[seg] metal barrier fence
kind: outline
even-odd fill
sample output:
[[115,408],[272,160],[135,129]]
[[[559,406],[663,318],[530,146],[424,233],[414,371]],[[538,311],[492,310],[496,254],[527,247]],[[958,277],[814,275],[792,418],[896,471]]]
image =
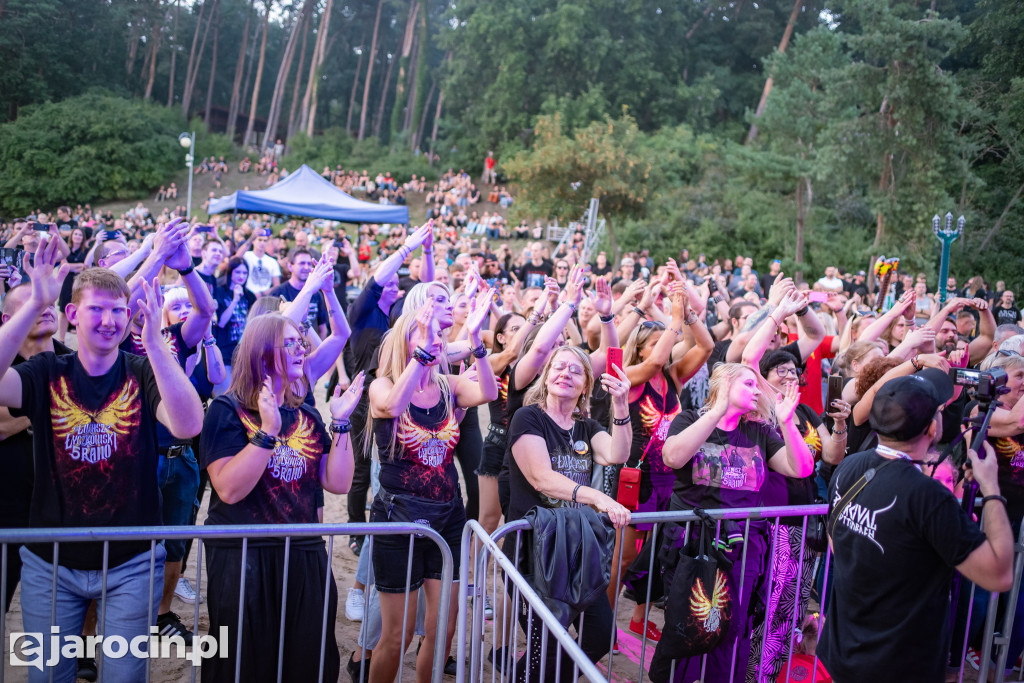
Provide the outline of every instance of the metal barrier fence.
[[[490,646],[490,681],[511,679],[545,682],[545,665],[519,670],[518,655],[522,653],[519,624],[506,613],[520,606],[526,610],[528,622],[541,621],[540,662],[548,660],[549,633],[556,648],[555,680],[570,666],[592,683],[609,683],[616,661],[617,627],[613,621],[611,642],[597,661],[606,663],[602,671],[582,649],[584,625],[579,622],[575,640],[559,622],[518,570],[521,534],[530,528],[525,519],[504,525],[489,537],[477,523],[468,524],[463,536],[459,594],[458,661],[466,663],[458,672],[457,683],[478,683],[486,678],[485,645]],[[794,629],[800,629],[812,583],[816,581],[820,611],[827,606],[830,553],[812,553],[803,542],[810,518],[828,513],[827,505],[789,507],[710,510],[706,512],[716,523],[716,541],[723,541],[723,522],[738,522],[742,527],[742,552],[736,560],[740,567],[737,582],[740,594],[761,576],[747,577],[747,553],[754,524],[760,523],[753,533],[767,535],[764,572],[765,615],[760,632],[746,633],[759,647],[752,649],[747,669],[736,659],[744,651],[738,638],[718,647],[731,648],[728,680],[764,683],[780,680],[818,681],[817,655],[800,678],[793,665]],[[1024,529],[1015,550],[1015,581],[1004,609],[1001,630],[995,632],[998,595],[991,595],[982,640],[981,669],[977,680],[986,680],[990,652],[997,649],[997,680],[1002,682],[1024,561]],[[697,516],[693,511],[633,513],[630,526],[652,524],[648,541],[658,548],[658,534],[668,524],[684,525],[687,539]],[[616,672],[628,671],[628,680],[642,682],[647,673],[648,657],[655,647],[645,634],[651,608],[651,584],[648,580],[646,596],[634,596],[645,605],[638,668],[616,666]],[[701,656],[699,673],[687,672],[684,681],[705,680],[724,683],[725,678],[706,678],[708,655]],[[499,543],[512,534],[517,534],[514,557],[509,557]],[[611,580],[617,584],[623,571],[624,544],[619,542],[618,571]],[[484,614],[486,598],[492,598],[494,614],[489,631]],[[964,680],[966,661],[961,655],[957,681]],[[792,605],[781,606],[783,593],[793,594]],[[677,662],[673,660],[668,681],[675,680]],[[621,590],[612,608],[613,618],[617,617]],[[655,553],[651,553],[648,574],[654,570]],[[971,613],[962,629],[970,632]],[[513,608],[509,611],[505,595],[511,595]],[[494,560],[491,572],[487,573],[488,560]],[[792,518],[802,518],[794,527]],[[779,521],[789,517],[788,526]],[[770,648],[765,642],[774,637]],[[472,569],[474,582],[468,581]]]
[[[237,642],[229,644],[235,649],[235,682],[240,680],[243,623],[245,612],[246,559],[251,539],[274,539],[283,542],[285,554],[282,587],[276,681],[290,680],[282,669],[290,550],[293,539],[312,539],[327,537],[328,578],[337,582],[330,569],[335,535],[369,536],[369,546],[363,551],[372,553],[374,536],[408,535],[410,549],[406,572],[407,586],[411,575],[414,541],[420,537],[438,545],[443,561],[439,604],[443,606],[450,603],[453,574],[453,556],[448,545],[437,531],[420,524],[389,522],[326,524],[150,527],[42,529],[0,529],[0,598],[6,605],[8,552],[17,552],[17,546],[25,544],[53,543],[52,602],[50,608],[51,624],[56,624],[56,599],[61,545],[100,541],[103,545],[103,564],[98,614],[97,633],[103,635],[106,619],[110,543],[127,541],[148,541],[150,545],[149,594],[163,586],[153,586],[157,571],[155,550],[158,543],[165,539],[196,539],[196,586],[198,590],[202,582],[204,542],[240,539],[242,556],[239,593]],[[440,683],[446,661],[448,609],[439,609],[432,672],[432,683]],[[319,657],[320,677],[323,678],[330,581],[325,583],[321,616]],[[407,589],[403,613],[402,654],[406,650],[405,633],[409,618],[409,593]],[[0,621],[0,642],[7,643],[6,619]],[[193,614],[195,626],[199,624],[200,600],[196,598]],[[149,683],[151,675],[151,658],[147,658],[145,681]],[[358,678],[368,680],[369,669],[363,664]],[[103,680],[102,657],[97,657],[99,680]],[[149,624],[157,623],[149,600]],[[191,666],[190,680],[194,683],[198,666]],[[4,667],[0,666],[0,683],[5,680]],[[13,660],[15,643],[11,643],[9,653]],[[361,624],[361,634],[365,634],[366,620]],[[403,681],[404,670],[400,670],[398,681]],[[49,668],[49,680],[53,680],[53,669]]]

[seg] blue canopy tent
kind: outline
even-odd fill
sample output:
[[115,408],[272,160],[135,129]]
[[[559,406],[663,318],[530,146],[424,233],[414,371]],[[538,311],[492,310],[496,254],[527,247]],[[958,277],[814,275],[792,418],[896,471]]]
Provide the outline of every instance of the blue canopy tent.
[[321,218],[350,223],[388,223],[407,224],[409,220],[409,207],[394,205],[381,205],[357,199],[339,189],[305,164],[266,190],[240,190],[211,202],[209,214],[230,212],[261,213]]

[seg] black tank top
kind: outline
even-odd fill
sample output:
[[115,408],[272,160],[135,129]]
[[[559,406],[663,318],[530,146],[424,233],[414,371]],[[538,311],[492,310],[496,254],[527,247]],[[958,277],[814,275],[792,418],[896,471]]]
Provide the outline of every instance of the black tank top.
[[[381,460],[380,485],[389,492],[406,494],[443,502],[451,501],[458,493],[458,473],[453,462],[453,454],[460,435],[459,424],[453,410],[448,412],[443,395],[436,405],[428,409],[420,408],[410,403],[409,408],[396,419],[373,419],[373,429]],[[396,429],[393,443],[392,429]]]
[[641,472],[666,473],[674,472],[662,461],[662,449],[667,436],[668,428],[674,417],[680,413],[679,401],[671,382],[663,371],[662,375],[666,383],[666,393],[663,397],[655,389],[651,381],[645,383],[640,398],[628,404],[632,429],[632,440],[628,466],[635,467],[642,457]]

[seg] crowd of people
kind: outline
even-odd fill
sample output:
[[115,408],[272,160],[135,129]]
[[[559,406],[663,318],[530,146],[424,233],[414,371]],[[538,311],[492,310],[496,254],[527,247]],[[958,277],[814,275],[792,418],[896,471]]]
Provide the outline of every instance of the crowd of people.
[[[581,231],[554,248],[524,223],[514,234],[536,240],[513,249],[507,225],[465,216],[477,188],[467,174],[450,172],[431,191],[435,213],[420,228],[243,218],[238,225],[188,223],[168,209],[155,216],[140,206],[118,218],[60,206],[53,221],[41,213],[4,224],[3,315],[0,331],[0,422],[9,469],[3,485],[6,527],[314,523],[321,519],[325,493],[345,495],[350,522],[427,521],[448,541],[457,568],[464,520],[477,518],[488,533],[534,508],[593,507],[620,529],[608,593],[586,610],[583,649],[595,660],[607,654],[624,572],[651,537],[650,528],[630,524],[631,512],[839,503],[866,467],[900,457],[898,488],[867,488],[880,521],[886,490],[923,491],[898,513],[909,529],[928,523],[926,541],[913,546],[915,568],[930,563],[927,598],[905,605],[907,631],[942,629],[953,566],[985,590],[1003,590],[1004,535],[1019,533],[1024,507],[1024,333],[1012,290],[973,276],[962,290],[950,277],[944,301],[927,273],[895,277],[888,297],[865,271],[828,268],[821,277],[798,281],[781,272],[781,263],[689,254],[657,263],[645,249],[616,258],[584,254]],[[205,555],[210,626],[243,636],[243,651],[202,665],[213,681],[232,677],[238,661],[246,681],[276,673],[280,623],[286,624],[284,664],[289,680],[316,680],[322,643],[325,680],[336,680],[342,664],[333,628],[319,627],[323,596],[334,606],[336,590],[324,542],[318,538],[250,543],[245,558],[240,540],[208,541]],[[794,632],[826,597],[815,592],[816,551],[802,550],[804,524],[756,522],[726,544],[735,594],[727,642],[708,656],[706,680],[776,680],[787,660]],[[345,616],[372,622],[346,663],[353,680],[391,681],[413,636],[419,599],[426,605],[416,677],[429,679],[439,610],[447,610],[451,649],[456,604],[440,605],[441,555],[427,538],[349,538],[360,567],[345,600]],[[893,632],[888,609],[861,609],[856,593],[893,584],[896,570],[870,580],[850,569],[875,543],[898,568],[904,549],[878,521],[878,534],[867,538],[851,523],[836,535],[835,577],[821,645],[824,662],[842,681],[890,662],[845,644],[863,636],[887,653],[911,636]],[[173,599],[200,600],[182,571],[191,549],[183,542],[111,545],[105,634],[148,634],[150,610],[161,635],[191,639],[193,630],[171,609]],[[52,598],[62,635],[97,629],[89,610],[103,565],[99,544],[60,548],[30,545],[8,555],[7,607],[20,577],[25,630],[48,633]],[[961,441],[963,422],[978,410],[970,392],[942,385],[952,367],[1006,372],[1008,390],[992,421],[990,458],[982,460]],[[333,184],[386,197],[429,190],[422,182],[339,169],[322,173]],[[984,535],[958,514],[962,464],[971,463],[986,502]],[[628,630],[653,642],[662,636],[640,594]],[[517,668],[524,676],[555,675],[554,646],[546,663],[529,647]],[[639,469],[638,504],[625,506],[616,496],[622,468]],[[958,642],[977,649],[981,633],[953,619]],[[931,414],[891,417],[917,393]],[[106,659],[105,670],[133,678],[137,661]],[[503,596],[487,595],[487,615],[516,610]],[[826,404],[823,386],[828,375],[842,377],[842,391]],[[73,678],[76,661],[58,657],[55,680]],[[1024,623],[1009,636],[1014,659],[1024,647]],[[959,662],[959,651],[946,643],[942,665]],[[284,563],[289,558],[287,608],[282,606]],[[621,367],[608,364],[608,350],[622,348]],[[537,625],[521,621],[532,640],[541,638]],[[196,520],[208,485],[209,514]],[[153,561],[159,569],[152,593],[147,584]],[[684,660],[677,676],[700,675]],[[246,606],[242,634],[237,633],[240,600]],[[963,527],[955,543],[938,537]],[[995,516],[1005,504],[1010,523]]]

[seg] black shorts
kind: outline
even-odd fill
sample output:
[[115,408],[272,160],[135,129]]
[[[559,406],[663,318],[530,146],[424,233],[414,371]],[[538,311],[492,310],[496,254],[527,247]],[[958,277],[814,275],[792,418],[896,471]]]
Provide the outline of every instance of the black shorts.
[[[409,536],[404,534],[391,535],[374,535],[372,557],[375,585],[380,593],[401,593],[418,589],[426,579],[442,579],[443,557],[440,549],[432,539],[418,537],[413,541],[410,573]],[[449,546],[453,559],[453,580],[457,581],[460,564],[462,532],[466,522],[466,513],[460,491],[450,502],[439,502],[405,494],[393,494],[381,488],[375,497],[370,512],[369,523],[394,522],[415,522],[426,524],[439,533]]]
[[507,438],[507,433],[506,429],[491,424],[488,433],[484,439],[482,455],[479,466],[475,473],[480,476],[498,477],[502,466],[506,448]]

